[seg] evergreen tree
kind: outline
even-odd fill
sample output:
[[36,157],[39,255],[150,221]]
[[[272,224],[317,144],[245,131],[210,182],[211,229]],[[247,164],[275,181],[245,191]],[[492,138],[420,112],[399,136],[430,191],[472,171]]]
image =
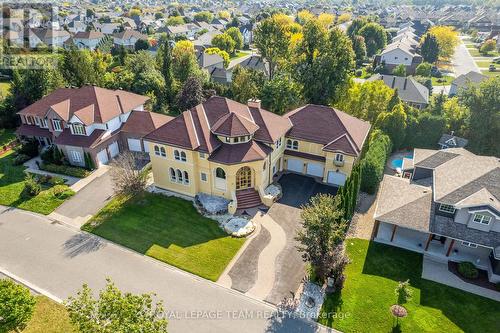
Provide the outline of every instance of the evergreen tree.
[[169,105],[173,102],[175,94],[174,87],[174,80],[172,60],[172,49],[170,41],[170,36],[167,35],[164,39],[163,43],[161,47],[161,72],[163,76],[165,82],[164,91],[164,95],[167,102]]
[[437,40],[435,36],[429,33],[428,33],[423,37],[423,41],[421,45],[421,54],[425,61],[429,63],[434,63],[438,60],[439,52],[439,45]]
[[387,108],[387,112],[391,112],[395,106],[401,103],[401,101],[398,94],[398,89],[396,88],[393,93],[391,98],[388,103]]

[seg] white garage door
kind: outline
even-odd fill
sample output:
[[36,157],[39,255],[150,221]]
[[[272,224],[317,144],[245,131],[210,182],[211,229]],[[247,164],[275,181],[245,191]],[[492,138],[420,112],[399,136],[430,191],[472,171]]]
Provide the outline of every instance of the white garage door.
[[328,174],[327,182],[331,184],[342,186],[344,185],[347,177],[346,175],[340,172],[329,171]]
[[142,151],[141,147],[141,143],[139,139],[133,139],[129,138],[127,139],[129,150],[131,151],[140,152]]
[[295,159],[291,159],[289,158],[287,162],[287,170],[296,172],[301,173],[303,172],[303,163],[301,160]]
[[99,152],[98,151],[97,157],[99,164],[99,165],[103,165],[108,163],[108,156],[106,151],[105,149]]
[[119,147],[117,142],[115,142],[111,144],[110,143],[109,147],[108,147],[111,158],[112,158],[116,157],[119,153]]
[[306,172],[309,176],[310,175],[318,177],[323,177],[323,174],[324,170],[323,165],[316,163],[308,163],[307,165]]

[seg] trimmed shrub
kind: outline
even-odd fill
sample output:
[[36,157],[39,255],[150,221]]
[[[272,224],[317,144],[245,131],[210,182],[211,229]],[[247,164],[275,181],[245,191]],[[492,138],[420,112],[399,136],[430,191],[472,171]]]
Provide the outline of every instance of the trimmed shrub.
[[49,179],[48,183],[53,186],[56,185],[62,185],[66,182],[65,181],[62,177],[54,176]]
[[355,76],[357,77],[361,77],[363,75],[363,71],[361,69],[357,69],[355,72]]
[[372,194],[376,192],[378,185],[382,179],[386,162],[389,155],[392,150],[392,144],[390,138],[380,130],[376,130],[372,132],[368,145],[368,149],[365,156],[361,162],[361,187],[362,191]]
[[479,271],[478,270],[474,265],[473,263],[469,262],[460,262],[458,265],[458,270],[459,274],[468,279],[477,279],[479,275]]
[[31,157],[27,155],[23,154],[17,154],[17,156],[12,160],[12,164],[15,165],[20,165],[27,161],[31,159]]
[[29,174],[27,174],[24,181],[25,185],[22,194],[25,197],[33,197],[37,195],[41,192],[41,186],[37,181],[33,175]]
[[19,155],[26,155],[32,158],[38,155],[38,148],[39,144],[38,141],[34,140],[35,139],[31,139],[24,142],[16,149],[16,153]]
[[52,190],[53,195],[59,199],[63,200],[74,195],[75,192],[68,187],[69,186],[61,185],[57,185],[53,187]]
[[59,165],[43,163],[40,165],[40,169],[46,171],[70,176],[80,178],[84,178],[91,174],[90,173],[89,171],[83,168],[63,165]]

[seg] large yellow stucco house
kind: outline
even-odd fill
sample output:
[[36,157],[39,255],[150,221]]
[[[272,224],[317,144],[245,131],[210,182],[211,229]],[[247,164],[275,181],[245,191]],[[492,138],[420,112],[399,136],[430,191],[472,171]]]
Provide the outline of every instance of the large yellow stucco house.
[[193,197],[200,192],[230,199],[229,212],[233,213],[238,209],[253,207],[263,204],[270,206],[272,202],[264,191],[273,181],[278,174],[284,171],[294,172],[314,177],[323,182],[335,186],[343,185],[360,153],[370,129],[370,124],[330,107],[315,105],[307,105],[281,116],[269,112],[261,108],[259,101],[250,101],[245,105],[226,98],[214,96],[203,103],[183,113],[146,136],[145,140],[149,146],[155,186],[164,189]]

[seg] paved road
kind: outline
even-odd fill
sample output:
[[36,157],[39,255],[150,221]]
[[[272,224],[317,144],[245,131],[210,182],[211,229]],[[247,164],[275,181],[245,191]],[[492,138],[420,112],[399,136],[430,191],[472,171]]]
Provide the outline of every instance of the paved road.
[[457,76],[468,73],[468,72],[473,71],[480,72],[480,71],[467,49],[465,45],[462,41],[456,49],[452,59],[455,76]]
[[181,271],[98,238],[51,221],[43,216],[15,209],[0,206],[0,268],[18,276],[61,299],[65,299],[76,292],[84,282],[95,290],[102,288],[105,282],[105,277],[110,277],[121,289],[135,293],[154,292],[162,299],[168,312],[170,332],[306,332],[328,331],[310,322],[288,317],[284,319],[271,316],[275,312],[275,308],[265,303],[256,301],[242,294]]

